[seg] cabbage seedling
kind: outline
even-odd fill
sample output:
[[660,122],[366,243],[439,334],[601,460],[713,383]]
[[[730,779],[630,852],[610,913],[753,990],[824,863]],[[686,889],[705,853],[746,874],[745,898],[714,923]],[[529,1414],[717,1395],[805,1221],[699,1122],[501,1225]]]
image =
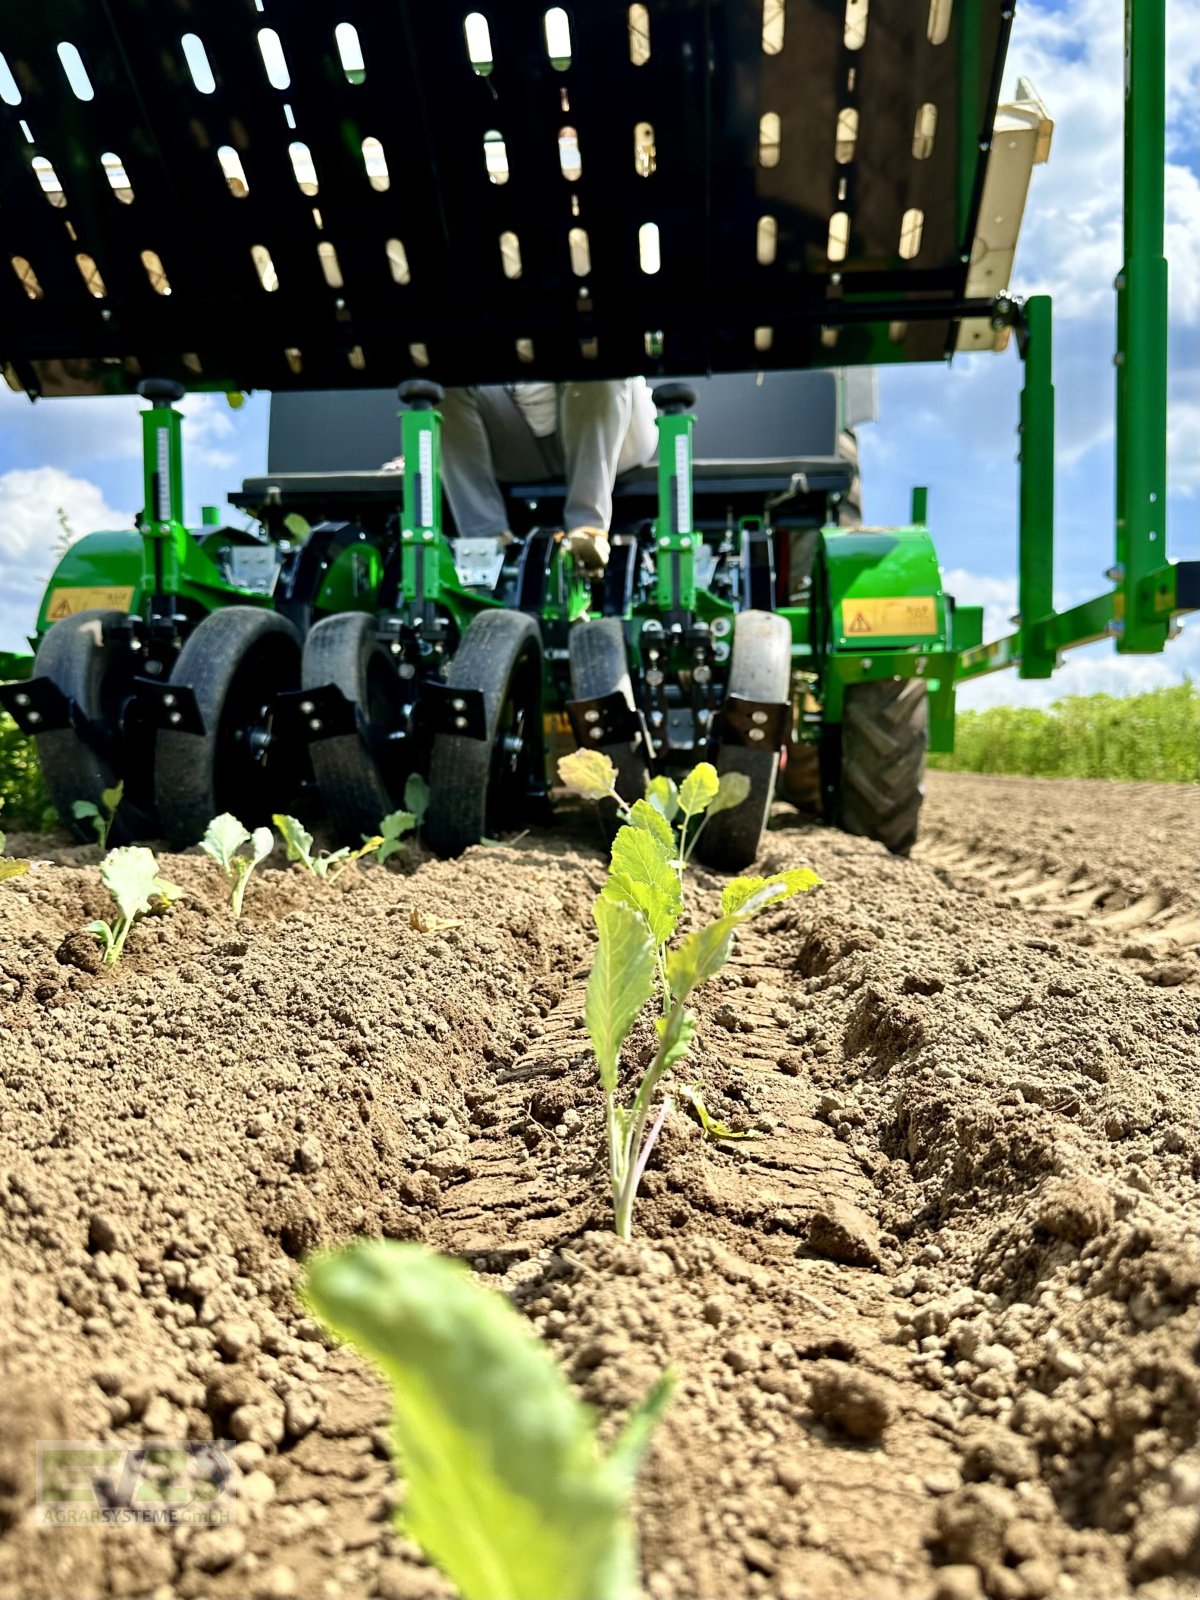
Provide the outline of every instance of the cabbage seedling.
[[411,831],[419,825],[419,818],[414,812],[405,810],[398,810],[384,817],[379,824],[379,831],[381,838],[378,848],[377,858],[380,864],[384,863],[394,854],[404,850],[403,835]]
[[[199,848],[220,865],[231,881],[231,905],[234,918],[240,918],[246,887],[253,870],[270,855],[275,843],[274,836],[269,828],[260,827],[251,834],[238,819],[228,813],[222,813],[211,821]],[[250,855],[241,854],[242,849],[249,843]]]
[[504,1297],[479,1285],[461,1265],[411,1244],[374,1241],[313,1260],[308,1270],[304,1296],[315,1314],[374,1361],[391,1385],[394,1405],[393,1436],[398,1465],[406,1480],[404,1527],[467,1600],[635,1600],[639,1591],[635,1539],[629,1505],[637,1472],[672,1385],[668,1376],[655,1385],[607,1454],[598,1443],[592,1413],[573,1394],[547,1349]]
[[380,848],[385,842],[383,835],[372,836],[358,849],[352,852],[348,846],[333,852],[323,851],[316,855],[312,852],[313,837],[296,818],[281,814],[273,814],[273,821],[283,837],[289,861],[298,863],[313,876],[333,882],[351,865]]
[[100,806],[85,800],[76,800],[72,805],[72,815],[79,821],[90,820],[101,851],[106,849],[108,836],[123,795],[124,785],[122,780],[112,787],[102,790]]
[[[605,1101],[606,1136],[616,1232],[625,1241],[631,1236],[633,1206],[649,1156],[672,1102],[664,1099],[651,1123],[655,1093],[661,1080],[687,1052],[695,1033],[695,1018],[686,1003],[692,991],[718,972],[727,959],[737,928],[761,909],[820,883],[815,873],[800,868],[763,878],[735,878],[722,896],[722,917],[671,945],[682,908],[682,876],[707,815],[743,803],[750,786],[742,774],[719,775],[709,762],[698,765],[677,789],[667,779],[652,780],[647,797],[628,806],[615,791],[616,769],[602,752],[586,751],[559,760],[561,781],[591,799],[614,798],[626,821],[614,838],[607,880],[592,909],[600,938],[587,992],[585,1020],[597,1060]],[[629,1105],[618,1104],[620,1054],[624,1043],[657,987],[662,1013],[656,1020],[658,1048]]]
[[429,807],[430,793],[429,785],[422,775],[414,772],[407,779],[404,792],[404,809],[414,815],[414,826],[418,836]]
[[5,857],[6,839],[4,833],[0,832],[0,882],[13,879],[24,874],[30,870],[30,861]]
[[104,948],[104,963],[111,966],[119,960],[134,921],[151,910],[153,900],[169,906],[183,891],[160,877],[158,864],[152,850],[138,846],[126,846],[109,851],[100,867],[101,880],[116,900],[119,914],[112,925],[100,920],[87,923],[85,931],[95,935]]

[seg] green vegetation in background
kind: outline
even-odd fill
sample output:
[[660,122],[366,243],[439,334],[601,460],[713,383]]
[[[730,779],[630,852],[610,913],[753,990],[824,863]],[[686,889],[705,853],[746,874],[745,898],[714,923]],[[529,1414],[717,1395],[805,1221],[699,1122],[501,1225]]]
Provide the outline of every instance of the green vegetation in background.
[[32,741],[22,735],[13,720],[0,711],[0,813],[7,828],[34,831],[47,831],[56,825],[57,816],[46,791],[36,759]]
[[981,711],[959,711],[953,755],[930,755],[929,766],[942,770],[1051,777],[1194,782],[1200,779],[1200,690],[1191,681],[1120,698],[1105,694],[1065,697],[1045,709],[996,707]]

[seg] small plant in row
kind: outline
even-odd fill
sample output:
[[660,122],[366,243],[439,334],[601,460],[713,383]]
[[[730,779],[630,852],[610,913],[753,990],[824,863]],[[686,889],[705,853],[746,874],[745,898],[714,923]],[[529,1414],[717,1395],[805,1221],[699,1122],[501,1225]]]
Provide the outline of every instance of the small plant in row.
[[114,965],[121,957],[130,931],[136,920],[156,909],[165,909],[177,899],[182,891],[176,886],[161,877],[157,860],[150,849],[139,846],[124,846],[110,851],[100,866],[101,881],[117,903],[117,915],[111,924],[97,919],[86,924],[85,931],[94,934],[103,947],[104,965]]
[[[727,884],[721,899],[721,917],[673,942],[683,907],[683,876],[707,817],[744,802],[750,783],[742,774],[719,775],[710,763],[700,763],[679,786],[665,776],[652,779],[645,797],[629,804],[615,791],[616,771],[609,758],[597,751],[580,751],[559,760],[561,782],[589,800],[614,800],[624,821],[613,842],[608,878],[592,909],[600,937],[587,991],[585,1018],[604,1092],[607,1153],[616,1233],[625,1241],[631,1237],[634,1202],[653,1146],[674,1102],[668,1094],[655,1106],[658,1086],[685,1056],[695,1036],[696,1018],[686,1003],[694,990],[714,976],[726,962],[738,929],[759,912],[821,882],[808,868],[761,877],[738,877]],[[620,1057],[627,1037],[657,991],[659,1010],[655,1023],[659,1046],[627,1103],[620,1100]]]

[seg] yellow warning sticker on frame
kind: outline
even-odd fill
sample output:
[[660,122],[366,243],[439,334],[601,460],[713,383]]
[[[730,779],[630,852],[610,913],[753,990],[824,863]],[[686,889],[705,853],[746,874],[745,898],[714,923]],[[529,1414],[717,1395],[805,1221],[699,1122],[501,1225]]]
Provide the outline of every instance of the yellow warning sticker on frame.
[[936,600],[933,596],[921,597],[898,597],[847,599],[842,603],[843,633],[847,640],[883,636],[933,636],[938,633]]
[[53,622],[92,609],[116,609],[128,612],[134,595],[134,586],[98,586],[58,587],[51,592],[47,609],[47,621]]

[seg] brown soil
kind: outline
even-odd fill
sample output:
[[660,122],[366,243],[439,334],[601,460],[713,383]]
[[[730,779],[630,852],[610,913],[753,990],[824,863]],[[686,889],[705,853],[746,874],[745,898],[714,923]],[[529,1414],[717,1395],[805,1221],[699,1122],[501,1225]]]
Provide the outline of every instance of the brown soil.
[[[925,843],[909,863],[780,810],[766,862],[815,865],[827,886],[746,931],[726,972],[703,992],[692,1072],[713,1114],[763,1137],[715,1146],[681,1115],[671,1120],[648,1174],[632,1247],[608,1234],[596,1089],[580,1008],[591,946],[589,906],[604,869],[582,827],[414,867],[364,870],[329,888],[276,868],[251,882],[243,923],[231,924],[215,866],[188,856],[165,860],[186,898],[136,929],[119,970],[90,974],[63,940],[104,907],[92,850],[60,849],[53,866],[0,888],[0,1596],[418,1599],[451,1593],[389,1521],[397,1496],[386,1457],[387,1394],[351,1351],[330,1347],[295,1296],[304,1252],[361,1233],[418,1239],[463,1256],[523,1309],[611,1429],[668,1363],[681,1380],[638,1490],[646,1590],[651,1599],[989,1600],[1194,1600],[1200,1563],[1197,993],[1183,979],[1143,979],[1189,945],[1154,913],[1134,931],[1152,955],[1127,955],[1112,896],[1168,895],[1177,920],[1190,893],[1177,817],[1194,792],[937,776]],[[31,1520],[34,1439],[236,1438],[242,1499],[230,1530],[38,1529]],[[719,881],[698,870],[690,892],[695,916],[711,911]],[[414,929],[413,909],[462,922],[438,934]],[[1072,903],[1081,874],[1110,887],[1086,905]],[[1064,895],[1022,890],[1064,876]]]

